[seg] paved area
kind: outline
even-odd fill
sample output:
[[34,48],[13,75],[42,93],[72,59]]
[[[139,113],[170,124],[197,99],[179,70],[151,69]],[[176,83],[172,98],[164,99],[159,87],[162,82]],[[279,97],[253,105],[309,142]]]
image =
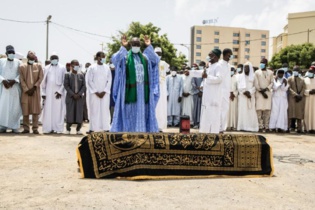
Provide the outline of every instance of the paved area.
[[[273,149],[275,172],[274,177],[266,178],[226,178],[204,179],[146,181],[103,180],[81,179],[77,169],[75,149],[82,136],[72,135],[60,135],[6,134],[0,134],[0,187],[1,191],[0,202],[0,209],[191,209],[315,209],[315,135],[277,134],[265,134]],[[168,129],[167,132],[177,132],[179,129]],[[87,131],[87,123],[82,130]]]

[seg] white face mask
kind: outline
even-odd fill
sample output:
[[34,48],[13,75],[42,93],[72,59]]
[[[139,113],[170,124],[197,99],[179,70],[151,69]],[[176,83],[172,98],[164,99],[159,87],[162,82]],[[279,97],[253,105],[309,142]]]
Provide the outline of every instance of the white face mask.
[[106,58],[101,58],[100,62],[104,64],[106,62]]
[[231,71],[231,76],[235,75],[234,74],[234,71]]
[[211,58],[210,60],[210,56],[207,56],[206,58],[207,62],[210,62]]
[[74,71],[78,71],[80,67],[78,66],[74,66],[73,69]]
[[54,59],[52,60],[51,61],[52,66],[53,65],[57,65],[58,63],[58,59]]
[[115,65],[114,64],[110,64],[110,68],[113,68],[111,69],[115,68]]
[[293,75],[296,76],[300,75],[299,74],[299,72],[297,71],[293,71]]
[[134,47],[133,45],[132,50],[132,52],[135,53],[139,53],[140,51],[140,47]]
[[15,54],[11,53],[9,55],[8,53],[8,57],[11,61],[12,60],[15,58]]
[[176,76],[177,72],[175,71],[171,71],[171,75],[174,76]]
[[242,69],[241,68],[237,68],[237,72],[240,73],[241,73]]
[[32,63],[33,65],[35,61],[33,60],[28,60],[28,63],[32,65]]
[[159,57],[160,60],[161,58],[161,56],[157,56]]
[[283,71],[286,72],[288,71],[288,69],[289,68],[285,67],[281,69],[285,70]]
[[199,70],[203,70],[204,69],[203,66],[199,66]]
[[230,59],[229,57],[230,60],[234,59],[234,55],[230,55]]

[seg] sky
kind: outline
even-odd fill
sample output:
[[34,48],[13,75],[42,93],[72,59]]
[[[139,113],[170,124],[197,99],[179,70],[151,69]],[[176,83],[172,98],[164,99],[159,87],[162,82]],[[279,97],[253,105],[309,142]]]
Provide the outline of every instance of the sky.
[[[44,62],[46,58],[46,26],[44,22],[48,16],[53,16],[49,25],[49,57],[52,52],[57,52],[61,63],[64,64],[74,59],[78,59],[80,63],[93,62],[93,55],[98,51],[102,50],[102,45],[111,42],[110,36],[117,35],[119,30],[127,30],[129,24],[134,21],[138,21],[142,24],[152,23],[161,29],[160,34],[167,34],[169,39],[182,54],[188,55],[188,49],[179,44],[190,44],[190,28],[195,25],[202,25],[203,20],[218,18],[217,26],[242,27],[252,29],[262,29],[270,31],[270,36],[275,36],[282,32],[284,27],[287,23],[287,13],[310,11],[315,10],[315,0],[221,0],[217,1],[213,0],[118,0],[111,1],[105,0],[56,0],[52,1],[36,0],[1,1],[1,8],[0,19],[8,19],[22,21],[43,21],[39,23],[22,23],[0,20],[0,54],[4,54],[6,45],[14,45],[15,51],[26,55],[29,50],[35,51],[40,61]],[[68,29],[59,25],[65,26],[102,36],[94,36]]]

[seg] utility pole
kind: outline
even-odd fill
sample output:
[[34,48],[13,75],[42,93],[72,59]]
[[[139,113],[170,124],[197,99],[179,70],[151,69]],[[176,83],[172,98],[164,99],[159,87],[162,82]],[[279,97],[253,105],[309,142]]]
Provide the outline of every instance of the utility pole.
[[101,50],[103,53],[104,47],[104,43],[103,42],[99,45],[101,45]]
[[46,23],[47,27],[46,36],[46,60],[48,60],[48,52],[49,38],[49,23],[52,17],[50,14],[47,18]]

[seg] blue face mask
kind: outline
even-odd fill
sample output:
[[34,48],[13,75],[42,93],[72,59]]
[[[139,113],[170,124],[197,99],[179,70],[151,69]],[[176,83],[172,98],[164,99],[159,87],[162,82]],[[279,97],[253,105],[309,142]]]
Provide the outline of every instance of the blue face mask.
[[15,58],[15,54],[11,53],[9,55],[8,53],[8,57],[11,61],[12,60]]
[[265,68],[265,64],[264,63],[260,63],[260,69],[264,69]]
[[234,74],[234,71],[231,71],[231,76],[235,75]]
[[58,63],[58,59],[54,59],[52,60],[51,61],[52,66],[53,65],[57,65]]

